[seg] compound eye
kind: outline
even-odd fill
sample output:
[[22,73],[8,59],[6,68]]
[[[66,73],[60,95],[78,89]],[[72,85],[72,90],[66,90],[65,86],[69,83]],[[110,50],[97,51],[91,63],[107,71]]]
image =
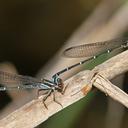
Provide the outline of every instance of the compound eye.
[[57,80],[58,85],[59,84],[63,81],[59,78]]

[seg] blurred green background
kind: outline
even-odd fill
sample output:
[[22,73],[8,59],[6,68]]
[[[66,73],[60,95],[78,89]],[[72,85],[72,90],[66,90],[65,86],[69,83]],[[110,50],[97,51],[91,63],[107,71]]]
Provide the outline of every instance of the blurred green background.
[[[86,18],[88,18],[95,9],[103,0],[35,0],[37,1],[31,0],[17,0],[19,1],[13,0],[10,1],[6,0],[2,0],[0,3],[0,62],[4,62],[8,61],[14,64],[16,68],[20,74],[25,74],[35,76],[37,72],[42,66],[46,64],[49,59],[62,47],[64,43]],[[98,128],[102,128],[107,127],[105,122],[106,118],[108,103],[108,98],[102,93],[98,91],[92,91],[87,97],[72,105],[60,112],[51,117],[37,128]],[[128,112],[125,108],[124,113],[122,117],[121,124],[118,126],[121,128],[128,128]],[[94,63],[89,67],[90,63],[85,67],[91,69],[97,62],[97,64],[104,60],[100,58]],[[126,73],[124,81],[124,84],[128,83],[127,76],[128,76]],[[128,87],[124,87],[126,91]],[[123,33],[127,35],[127,32]],[[114,119],[111,120],[114,121]]]

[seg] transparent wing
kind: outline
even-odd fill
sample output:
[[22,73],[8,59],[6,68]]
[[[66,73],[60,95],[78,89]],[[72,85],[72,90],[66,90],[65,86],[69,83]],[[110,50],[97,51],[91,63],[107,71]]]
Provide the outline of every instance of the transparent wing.
[[67,49],[63,52],[64,56],[73,58],[86,57],[91,57],[97,55],[97,54],[105,52],[107,50],[115,49],[116,48],[122,45],[123,44],[128,42],[128,38],[124,38],[120,39],[116,39],[100,42],[92,43],[81,45],[71,47]]
[[21,85],[27,85],[25,86],[29,85],[33,85],[34,83],[38,83],[42,81],[35,78],[28,76],[24,76],[10,73],[2,71],[0,71],[0,84],[3,85],[10,85],[8,86],[13,85],[11,86],[18,85],[16,86]]

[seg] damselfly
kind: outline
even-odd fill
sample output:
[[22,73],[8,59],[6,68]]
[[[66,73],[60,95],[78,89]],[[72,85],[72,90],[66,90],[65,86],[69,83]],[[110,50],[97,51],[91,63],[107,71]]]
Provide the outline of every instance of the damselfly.
[[0,91],[13,90],[18,89],[16,90],[22,89],[20,90],[27,89],[38,89],[38,97],[40,91],[44,91],[45,97],[43,99],[43,103],[46,108],[47,108],[46,103],[45,105],[45,101],[51,94],[52,92],[53,94],[53,99],[54,101],[62,106],[57,100],[56,102],[55,95],[55,90],[57,90],[59,92],[63,93],[63,85],[62,81],[59,77],[55,77],[51,80],[43,79],[39,79],[28,76],[19,75],[10,73],[8,72],[0,71],[0,85],[3,85],[0,87]]

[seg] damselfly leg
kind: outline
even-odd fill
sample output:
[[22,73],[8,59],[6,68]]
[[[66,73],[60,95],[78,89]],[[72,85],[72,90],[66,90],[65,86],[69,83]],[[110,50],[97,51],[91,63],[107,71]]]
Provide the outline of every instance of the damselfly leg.
[[[57,103],[58,104],[63,108],[62,104],[58,101],[56,100],[55,91],[56,90],[52,89],[46,92],[44,98],[43,96],[43,100],[42,100],[44,105],[47,110],[48,108],[45,102],[49,96],[51,96],[52,93],[53,95],[53,101]],[[41,91],[44,91],[41,89],[37,91],[39,92],[38,93]],[[38,96],[39,96],[39,95],[38,94]]]
[[45,97],[43,99],[43,103],[46,109],[48,109],[47,104],[46,106],[45,102],[50,95],[51,95],[52,91],[53,90],[49,90]]

